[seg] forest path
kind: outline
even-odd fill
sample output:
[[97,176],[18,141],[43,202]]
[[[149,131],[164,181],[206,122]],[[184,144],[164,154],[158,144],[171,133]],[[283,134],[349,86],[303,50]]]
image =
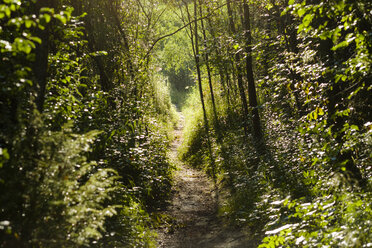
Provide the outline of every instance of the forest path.
[[235,227],[226,226],[221,218],[217,216],[218,208],[218,194],[214,188],[213,182],[206,176],[204,172],[191,168],[178,160],[177,151],[182,142],[182,133],[184,118],[180,113],[180,121],[178,126],[175,131],[175,139],[171,148],[171,156],[178,168],[175,174],[174,183],[172,190],[172,197],[170,205],[161,213],[165,216],[170,217],[170,223],[158,229],[158,247],[165,248],[244,248],[257,247],[256,242],[249,240],[248,235]]

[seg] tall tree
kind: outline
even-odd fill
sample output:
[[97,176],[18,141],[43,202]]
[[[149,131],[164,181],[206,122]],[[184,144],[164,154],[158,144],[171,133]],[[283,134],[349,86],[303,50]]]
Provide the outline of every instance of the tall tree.
[[[207,71],[208,82],[210,90],[211,99],[214,118],[215,123],[218,130],[218,118],[216,106],[214,93],[212,81],[212,76],[209,58],[209,55],[207,49],[207,37],[203,19],[200,20],[202,30],[204,47],[205,49],[204,58],[205,56],[205,63]],[[199,0],[199,4],[200,16],[203,16],[202,6],[202,2],[203,1]]]
[[250,19],[249,6],[246,0],[243,1],[244,17],[244,28],[245,40],[246,62],[246,73],[248,85],[249,105],[252,110],[252,117],[253,135],[257,142],[260,142],[262,138],[262,132],[260,118],[258,109],[257,96],[255,82],[253,73],[252,52],[252,40],[250,23]]
[[[249,113],[246,95],[245,92],[243,81],[243,73],[241,63],[241,55],[239,51],[235,51],[235,64],[237,76],[237,81],[239,90],[240,98],[241,99],[243,112],[242,111],[243,117],[243,125],[246,136],[248,135],[248,117]],[[227,6],[229,23],[229,27],[230,35],[234,36],[236,33],[235,23],[233,17],[233,11],[231,7],[231,0],[227,0],[226,4]]]

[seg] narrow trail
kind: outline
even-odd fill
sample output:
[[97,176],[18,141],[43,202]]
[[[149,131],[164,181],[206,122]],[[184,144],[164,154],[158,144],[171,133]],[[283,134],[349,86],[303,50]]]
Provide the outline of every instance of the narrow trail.
[[173,196],[170,204],[162,214],[169,216],[172,220],[170,225],[165,226],[158,230],[158,247],[165,248],[244,248],[258,247],[256,243],[248,238],[248,234],[238,229],[230,226],[225,226],[221,218],[217,216],[218,208],[218,204],[217,193],[214,189],[213,182],[203,172],[196,170],[177,160],[177,150],[182,142],[182,132],[184,120],[181,114],[181,120],[175,132],[175,140],[172,145],[171,150],[171,157],[175,160],[178,167],[175,177],[175,182],[172,191]]

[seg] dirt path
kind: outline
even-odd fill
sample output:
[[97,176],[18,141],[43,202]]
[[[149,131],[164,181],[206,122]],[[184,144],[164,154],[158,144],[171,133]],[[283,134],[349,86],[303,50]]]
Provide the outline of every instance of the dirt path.
[[[170,217],[171,223],[158,230],[158,247],[167,248],[221,248],[258,247],[255,243],[247,238],[248,235],[233,227],[225,226],[222,220],[217,216],[218,206],[218,202],[212,181],[208,179],[204,173],[194,169],[176,160],[178,165],[178,169],[175,176],[175,183],[172,190],[173,195],[171,203],[163,214]],[[179,125],[175,132],[176,139],[172,145],[172,159],[177,160],[177,150],[182,141],[183,116]]]

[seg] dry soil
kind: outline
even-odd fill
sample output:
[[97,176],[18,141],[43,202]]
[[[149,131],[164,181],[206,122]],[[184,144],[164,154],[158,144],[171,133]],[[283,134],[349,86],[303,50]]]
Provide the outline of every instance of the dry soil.
[[[178,167],[174,180],[174,185],[172,191],[172,199],[168,207],[162,212],[163,216],[168,216],[168,224],[164,225],[158,229],[158,247],[167,248],[244,248],[258,247],[256,241],[250,238],[248,233],[239,228],[227,225],[222,218],[218,216],[218,210],[219,202],[218,197],[218,192],[215,188],[213,182],[201,171],[191,168],[187,165],[177,161]],[[175,132],[175,140],[172,145],[171,152],[171,156],[173,160],[177,160],[177,151],[178,148],[182,142],[183,116],[181,116],[179,125]]]

